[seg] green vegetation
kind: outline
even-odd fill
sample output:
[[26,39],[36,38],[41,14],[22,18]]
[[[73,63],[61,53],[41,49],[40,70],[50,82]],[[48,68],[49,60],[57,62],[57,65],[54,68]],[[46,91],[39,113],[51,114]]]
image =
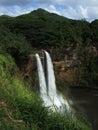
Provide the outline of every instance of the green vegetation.
[[[28,57],[31,52],[33,52],[34,49],[38,50],[39,49],[57,49],[58,51],[57,55],[55,59],[57,60],[62,59],[64,60],[64,58],[61,58],[65,55],[62,53],[67,53],[64,51],[60,51],[63,50],[69,47],[73,47],[72,48],[69,55],[73,53],[73,51],[77,46],[77,44],[79,49],[80,47],[80,52],[74,51],[75,54],[76,52],[79,58],[80,56],[81,55],[82,55],[79,62],[81,62],[81,66],[78,66],[79,71],[78,72],[79,75],[76,77],[80,77],[76,80],[78,80],[77,84],[79,85],[83,85],[87,86],[91,85],[89,81],[89,80],[98,87],[97,79],[98,72],[97,70],[92,68],[92,71],[89,71],[89,67],[97,67],[97,61],[91,60],[93,61],[90,61],[89,50],[90,49],[86,50],[85,48],[92,46],[96,48],[98,52],[98,35],[97,37],[98,31],[98,20],[95,20],[90,23],[85,20],[86,19],[78,20],[74,20],[52,13],[50,13],[42,9],[37,9],[28,14],[20,15],[22,16],[13,17],[5,16],[7,15],[0,16],[0,52],[4,51],[10,54],[14,57],[15,61],[20,68],[20,69],[25,68],[26,65],[28,61]],[[97,59],[97,56],[93,58],[95,54],[93,52],[92,54],[92,58],[90,59]],[[90,62],[94,62],[92,66],[87,65],[89,61]],[[91,79],[89,78],[91,75]],[[86,58],[85,56],[86,53]]]
[[[90,23],[85,20],[74,20],[63,17],[53,13],[50,13],[42,9],[37,10],[31,12],[31,13],[19,16],[18,17],[0,16],[0,129],[5,130],[18,130],[16,129],[25,130],[90,130],[89,126],[85,123],[79,120],[72,116],[67,116],[66,114],[62,115],[60,113],[54,112],[44,106],[42,101],[37,93],[31,89],[36,86],[34,83],[36,79],[35,73],[32,72],[32,83],[30,80],[26,80],[21,78],[21,73],[25,73],[30,54],[34,53],[35,49],[37,51],[43,49],[49,50],[54,49],[58,51],[55,54],[54,59],[58,60],[64,58],[65,51],[64,48],[68,48],[66,52],[67,54],[69,47],[71,51],[69,55],[73,55],[75,52],[78,56],[79,60],[76,61],[82,64],[77,65],[78,70],[77,81],[77,85],[81,86],[82,85],[89,86],[89,84],[93,85],[98,86],[98,55],[95,55],[95,52],[90,51],[90,47],[92,46],[98,49],[98,19]],[[57,83],[60,91],[66,83],[65,81],[58,79]]]
[[7,27],[12,32],[16,34],[20,34],[24,35],[24,36],[28,42],[29,43],[34,47],[40,48],[53,47],[69,46],[73,44],[81,43],[85,46],[88,44],[94,44],[98,42],[97,33],[97,28],[98,24],[97,20],[90,23],[85,20],[74,20],[63,17],[53,13],[50,13],[42,9],[37,9],[39,10],[32,11],[31,13],[23,15],[16,17],[1,16],[0,19],[0,25],[3,25]]
[[98,55],[94,54],[92,46],[86,46],[85,48],[83,47],[81,48],[80,57],[79,56],[81,63],[82,64],[78,65],[77,69],[78,67],[77,74],[77,85],[80,86],[86,87],[97,88],[98,86],[98,66],[97,68],[98,62]]
[[82,44],[85,46],[89,44],[93,44],[96,46],[98,46],[98,40],[97,36],[98,28],[98,20],[96,20],[90,23],[85,20],[86,19],[79,20],[75,20],[69,19],[65,17],[52,13],[50,13],[42,9],[37,9],[28,14],[20,15],[22,16],[13,17],[5,16],[5,15],[0,17],[0,26],[2,26],[2,25],[9,29],[12,33],[20,35],[23,35],[26,39],[28,43],[32,45],[32,47],[43,48],[49,47],[53,47],[69,46],[73,44],[81,43]]
[[[81,130],[90,130],[90,129],[87,125],[83,123],[78,121],[78,120],[71,116],[70,117],[66,115],[67,114],[62,115],[59,113],[53,112],[49,109],[44,107],[43,103],[38,95],[32,91],[31,90],[29,86],[25,86],[23,82],[18,78],[18,70],[16,65],[12,57],[9,55],[8,54],[4,55],[0,54],[0,97],[0,129],[5,130],[15,130],[19,129],[23,130]],[[12,74],[12,70],[13,68],[13,72]]]
[[12,55],[13,56],[15,60],[18,65],[21,64],[22,64],[26,62],[28,58],[28,55],[32,49],[30,45],[29,46],[23,35],[16,34],[12,33],[9,29],[4,26],[0,26],[0,53],[8,53]]

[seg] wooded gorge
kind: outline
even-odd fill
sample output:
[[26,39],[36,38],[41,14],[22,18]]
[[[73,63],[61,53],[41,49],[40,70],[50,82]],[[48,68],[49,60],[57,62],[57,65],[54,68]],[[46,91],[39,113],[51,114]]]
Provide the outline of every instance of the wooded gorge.
[[[77,55],[75,56],[77,57],[75,62],[81,62],[78,66],[78,75],[77,84],[81,86],[84,85],[88,86],[92,84],[93,85],[94,83],[96,87],[98,83],[97,81],[98,77],[98,71],[97,67],[98,61],[98,35],[97,37],[98,31],[98,20],[95,20],[90,23],[84,19],[80,20],[74,20],[63,17],[53,13],[50,13],[44,10],[39,8],[39,9],[35,10],[30,13],[15,17],[5,16],[7,15],[0,16],[0,48],[1,52],[5,52],[10,54],[14,57],[16,62],[19,66],[28,64],[27,63],[29,54],[35,52],[35,50],[47,49],[51,52],[52,49],[55,53],[55,56],[53,53],[53,60],[60,61],[64,60],[64,56],[66,55],[72,60],[73,55]],[[69,47],[69,52],[68,50]]]
[[[68,86],[88,87],[94,89],[98,89],[98,28],[98,20],[95,20],[90,23],[84,19],[78,20],[69,19],[65,17],[52,13],[50,13],[40,8],[35,10],[28,14],[21,15],[16,17],[13,17],[5,15],[0,16],[0,87],[0,118],[0,129],[5,130],[15,130],[19,129],[28,130],[91,130],[89,123],[81,119],[81,121],[75,118],[63,116],[58,113],[54,113],[43,106],[42,100],[39,98],[38,93],[35,92],[38,86],[38,79],[35,72],[36,68],[34,55],[37,52],[41,53],[43,49],[47,50],[52,56],[55,70],[56,78],[57,85],[60,90],[65,90]],[[17,122],[20,121],[20,123]]]

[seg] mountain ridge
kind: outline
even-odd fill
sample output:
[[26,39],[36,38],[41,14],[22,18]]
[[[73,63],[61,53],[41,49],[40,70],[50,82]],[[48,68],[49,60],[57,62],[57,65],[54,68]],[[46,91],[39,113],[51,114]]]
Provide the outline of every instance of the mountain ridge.
[[81,20],[77,20],[69,19],[63,16],[53,13],[51,13],[43,9],[39,8],[39,9],[29,12],[31,13],[21,15],[16,17],[0,16],[0,26],[2,25],[9,29],[12,33],[18,34],[22,34],[26,39],[29,44],[31,44],[32,47],[43,48],[51,47],[70,46],[70,45],[80,43],[78,44],[83,44],[84,46],[88,44],[93,44],[93,43],[98,46],[97,43],[98,43],[98,39],[97,35],[98,31],[98,21],[96,20],[91,23],[83,19]]

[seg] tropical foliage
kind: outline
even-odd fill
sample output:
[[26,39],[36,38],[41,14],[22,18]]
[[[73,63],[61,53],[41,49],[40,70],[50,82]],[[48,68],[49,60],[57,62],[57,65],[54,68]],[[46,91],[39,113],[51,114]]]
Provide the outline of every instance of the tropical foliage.
[[[94,84],[98,86],[98,56],[95,56],[85,49],[88,47],[95,46],[98,50],[98,19],[90,23],[83,19],[81,20],[74,20],[63,17],[53,13],[50,13],[42,9],[38,9],[30,13],[15,17],[5,16],[0,16],[0,129],[5,130],[15,130],[19,129],[24,130],[91,130],[86,123],[80,121],[72,116],[69,117],[56,112],[55,114],[50,110],[44,107],[43,103],[38,94],[34,92],[31,88],[36,85],[34,83],[30,84],[23,81],[20,74],[19,68],[26,66],[30,55],[34,50],[45,49],[58,49],[57,58],[61,59],[62,55],[59,50],[63,48],[71,47],[75,48],[78,44],[78,48],[80,48],[80,53],[79,51],[81,65],[80,63],[78,67],[77,85],[84,85],[88,86],[90,84]],[[32,79],[36,77],[32,73]],[[61,81],[58,81],[58,84],[62,84]],[[71,50],[71,54],[73,53]],[[62,82],[64,84],[66,82]]]

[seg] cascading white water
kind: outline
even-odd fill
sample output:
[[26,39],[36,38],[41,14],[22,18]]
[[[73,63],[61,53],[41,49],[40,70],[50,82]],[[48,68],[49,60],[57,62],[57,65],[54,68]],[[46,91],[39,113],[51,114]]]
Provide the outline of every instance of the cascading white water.
[[47,63],[47,74],[48,88],[48,92],[50,99],[55,106],[57,106],[57,108],[62,109],[63,106],[66,105],[66,109],[69,110],[69,106],[67,100],[64,100],[64,99],[61,95],[57,93],[57,90],[55,80],[54,70],[53,67],[52,60],[49,53],[46,51],[45,51]]
[[46,98],[47,94],[46,82],[44,72],[44,70],[42,65],[41,60],[38,54],[34,55],[36,56],[37,62],[38,75],[39,79],[39,80],[40,94],[42,98],[42,99]]
[[[47,64],[47,79],[48,85],[47,87],[46,85],[46,81],[43,67],[41,61],[41,60],[38,54],[36,54],[37,64],[38,71],[39,81],[40,91],[40,95],[44,102],[45,106],[51,107],[53,111],[54,109],[54,111],[56,110],[63,111],[64,107],[65,106],[66,106],[66,110],[69,111],[70,109],[69,105],[67,101],[67,100],[64,99],[63,96],[57,93],[56,85],[55,81],[55,77],[53,67],[52,61],[50,56],[48,52],[45,51],[46,58]],[[48,90],[47,88],[48,87]]]
[[47,76],[48,88],[49,96],[51,97],[55,97],[57,92],[56,88],[55,77],[53,67],[52,61],[50,56],[48,52],[45,51],[47,63]]
[[37,64],[38,73],[39,81],[40,95],[42,99],[44,102],[45,106],[52,106],[52,103],[48,96],[47,91],[46,81],[43,67],[41,61],[41,60],[38,54],[34,55],[36,56]]

